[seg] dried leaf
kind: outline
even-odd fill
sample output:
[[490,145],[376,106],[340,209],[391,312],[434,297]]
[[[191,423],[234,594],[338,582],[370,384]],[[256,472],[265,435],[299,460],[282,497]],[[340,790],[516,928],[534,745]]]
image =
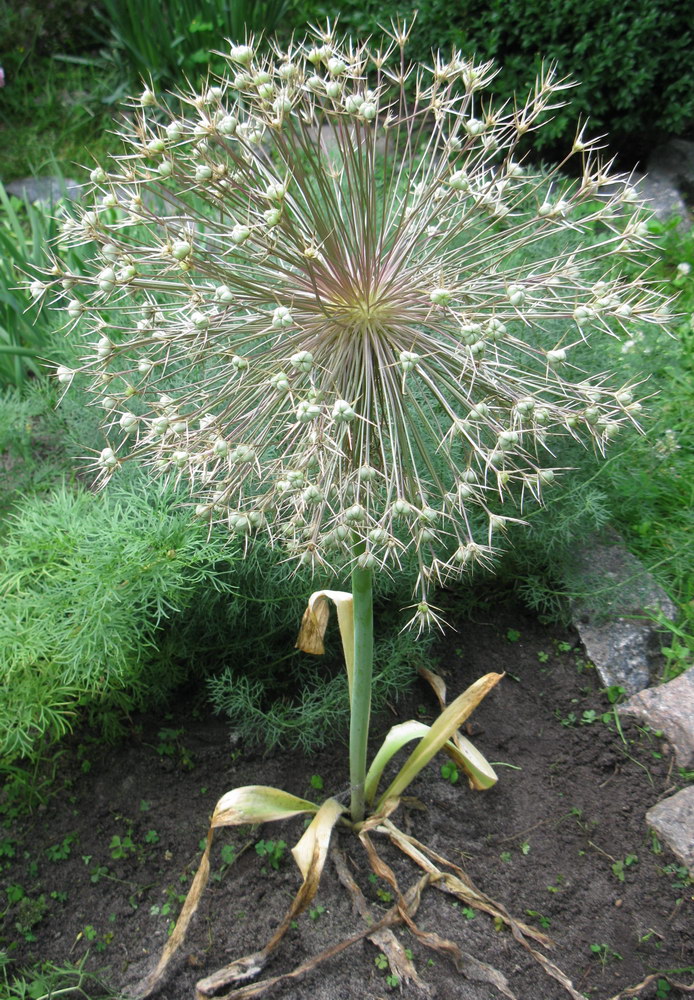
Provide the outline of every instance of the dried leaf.
[[295,648],[311,654],[320,655],[324,653],[324,637],[329,618],[329,601],[333,602],[336,608],[348,680],[350,700],[351,700],[354,653],[353,597],[351,593],[328,590],[315,592],[310,596],[307,608],[304,613]]
[[[468,739],[458,731],[451,736],[451,742],[457,750],[458,754],[447,744],[443,749],[467,776],[470,787],[474,790],[485,790],[492,787],[499,779],[486,759]],[[418,672],[420,676],[430,684],[436,696],[442,711],[446,708],[447,689],[444,681],[438,674],[421,666]]]
[[432,725],[429,732],[419,743],[384,794],[380,797],[379,804],[388,798],[398,797],[422,769],[446,743],[487,694],[502,678],[504,674],[488,673],[474,683],[445,709]]
[[320,810],[318,805],[271,786],[252,785],[236,788],[227,793],[217,802],[211,821],[212,828],[230,825],[258,824],[285,819],[305,812],[316,813]]
[[[292,853],[302,873],[304,879],[283,919],[271,939],[261,950],[234,961],[196,984],[198,997],[210,997],[220,989],[233,983],[243,982],[256,976],[260,973],[286,933],[294,919],[310,904],[318,888],[333,828],[344,811],[344,807],[334,799],[329,799],[324,802]],[[251,991],[246,996],[259,995]]]

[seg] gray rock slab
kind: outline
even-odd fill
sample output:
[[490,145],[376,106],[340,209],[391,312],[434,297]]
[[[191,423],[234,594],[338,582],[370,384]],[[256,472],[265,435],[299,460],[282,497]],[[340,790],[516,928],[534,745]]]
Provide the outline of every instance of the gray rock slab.
[[673,746],[677,765],[688,768],[694,765],[694,667],[685,672],[672,680],[659,686],[640,691],[617,708],[620,715],[636,717],[653,729],[661,730]]
[[694,142],[683,139],[673,139],[655,148],[648,159],[648,172],[671,178],[682,194],[690,203],[694,203]]
[[651,665],[655,660],[659,649],[653,628],[648,625],[619,620],[599,625],[574,622],[589,659],[595,665],[602,683],[605,687],[621,686],[626,694],[632,694],[648,687],[651,681]]
[[71,200],[79,200],[82,185],[74,179],[51,176],[35,178],[30,177],[10,182],[6,187],[7,192],[32,204],[37,202],[51,204],[66,197]]
[[674,621],[678,609],[648,571],[628,550],[616,532],[608,531],[602,535],[592,537],[576,551],[567,571],[567,583],[576,596],[571,602],[572,620],[591,660],[595,665],[604,686],[621,685],[627,694],[633,694],[648,686],[657,663],[662,641],[657,628],[648,620],[651,613],[659,613]]
[[664,222],[677,215],[681,221],[677,229],[687,230],[691,225],[691,214],[676,181],[670,174],[664,173],[659,168],[655,168],[646,175],[635,175],[636,186],[640,196],[647,202],[648,206],[657,218]]
[[655,831],[659,838],[667,844],[679,860],[687,867],[690,877],[694,878],[694,786],[688,786],[669,798],[662,800],[645,813],[647,824]]

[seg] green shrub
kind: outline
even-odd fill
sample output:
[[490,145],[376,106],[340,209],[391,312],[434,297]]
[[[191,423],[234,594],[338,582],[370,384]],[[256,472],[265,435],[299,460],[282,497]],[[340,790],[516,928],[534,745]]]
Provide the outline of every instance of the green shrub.
[[[348,715],[346,688],[336,643],[335,656],[309,660],[293,646],[309,593],[321,585],[306,571],[294,575],[279,553],[258,544],[242,559],[242,544],[195,521],[174,490],[133,477],[103,495],[64,489],[26,499],[9,519],[0,558],[0,752],[5,770],[19,758],[35,758],[79,720],[86,718],[109,734],[116,734],[125,712],[160,705],[180,684],[220,673],[210,690],[217,709],[228,713],[238,729],[240,705],[246,712],[244,735],[270,743],[317,745],[329,738]],[[382,697],[392,696],[414,678],[429,645],[404,634],[383,647],[378,689]],[[382,590],[393,596],[394,583],[386,577]]]
[[455,5],[445,0],[424,0],[402,4],[378,4],[374,2],[317,3],[297,2],[294,15],[299,23],[339,14],[342,27],[356,34],[373,31],[396,16],[411,18],[416,8],[418,12],[412,35],[412,54],[425,61],[431,49],[447,52],[454,46],[481,59],[494,59],[502,69],[492,89],[501,98],[511,98],[514,92],[524,92],[535,77],[542,61],[556,61],[560,75],[570,77],[581,85],[570,94],[571,108],[555,111],[553,120],[534,136],[534,147],[561,158],[573,139],[576,116],[590,117],[590,134],[610,133],[611,145],[625,149],[634,159],[644,156],[658,139],[667,134],[686,135],[694,116],[694,65],[691,58],[693,37],[690,5],[668,0],[463,0]]
[[230,593],[229,568],[234,559],[189,520],[187,512],[175,509],[175,496],[163,490],[134,488],[104,497],[61,489],[48,500],[40,497],[27,500],[11,519],[0,557],[0,746],[6,765],[18,757],[36,756],[43,743],[60,737],[69,728],[79,706],[89,708],[106,723],[115,707],[121,712],[161,700],[186,673],[186,665],[172,648],[164,657],[158,642],[172,619],[186,611],[203,590]]

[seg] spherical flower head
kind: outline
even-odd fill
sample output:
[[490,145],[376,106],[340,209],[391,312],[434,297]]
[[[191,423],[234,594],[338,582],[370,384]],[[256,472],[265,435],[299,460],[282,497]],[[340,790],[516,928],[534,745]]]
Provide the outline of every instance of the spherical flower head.
[[[347,558],[367,568],[398,567],[409,552],[418,563],[416,621],[427,627],[438,619],[426,595],[434,584],[488,561],[511,520],[501,507],[540,498],[560,477],[553,456],[561,433],[589,441],[600,451],[636,413],[632,387],[582,370],[590,345],[609,335],[625,339],[631,324],[666,324],[662,297],[637,270],[649,240],[632,186],[600,165],[590,139],[580,138],[581,176],[568,181],[522,164],[520,150],[564,87],[547,70],[529,97],[496,111],[483,92],[494,72],[457,54],[408,72],[404,29],[386,52],[344,42],[329,32],[262,57],[249,44],[231,47],[227,79],[213,90],[182,95],[191,115],[171,113],[146,90],[125,136],[128,148],[107,173],[101,167],[91,175],[98,201],[64,229],[64,245],[95,245],[93,273],[73,275],[64,264],[35,287],[37,297],[51,286],[64,300],[69,322],[96,326],[82,369],[92,374],[94,391],[114,402],[105,418],[113,444],[96,459],[103,477],[138,459],[168,478],[188,480],[201,516],[224,521],[247,541],[263,532],[303,562],[323,567]],[[127,206],[104,213],[104,187]],[[137,395],[137,415],[121,412],[130,391]]]

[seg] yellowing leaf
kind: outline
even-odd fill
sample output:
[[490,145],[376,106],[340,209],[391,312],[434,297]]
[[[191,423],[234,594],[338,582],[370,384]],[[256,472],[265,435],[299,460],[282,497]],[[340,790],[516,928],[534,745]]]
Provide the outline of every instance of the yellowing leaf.
[[333,602],[336,608],[348,680],[349,692],[351,700],[354,653],[354,636],[353,601],[351,593],[328,590],[315,592],[310,596],[307,608],[304,614],[296,644],[296,648],[315,655],[322,655],[324,651],[323,641],[329,618],[329,601]]
[[211,828],[229,825],[256,824],[285,819],[304,812],[316,813],[320,810],[317,805],[276,788],[268,786],[242,786],[223,795],[217,803],[211,821]]
[[316,880],[316,887],[323,868],[333,828],[345,809],[337,800],[331,798],[324,802],[299,841],[292,850],[292,854],[298,866],[305,881],[309,881],[309,875]]
[[503,674],[489,673],[476,681],[444,710],[432,725],[428,734],[423,737],[394,780],[379,800],[379,805],[389,798],[398,797],[436,753],[441,750],[458,728],[472,712],[486,695],[502,678]]
[[368,771],[365,782],[365,800],[369,805],[373,802],[383,770],[392,757],[407,743],[415,739],[420,739],[430,731],[430,726],[415,720],[410,720],[392,727],[386,736]]
[[485,790],[493,786],[498,780],[496,773],[483,755],[467,738],[457,733],[452,740],[446,743],[443,749],[456,764],[466,774],[471,788],[478,790]]

